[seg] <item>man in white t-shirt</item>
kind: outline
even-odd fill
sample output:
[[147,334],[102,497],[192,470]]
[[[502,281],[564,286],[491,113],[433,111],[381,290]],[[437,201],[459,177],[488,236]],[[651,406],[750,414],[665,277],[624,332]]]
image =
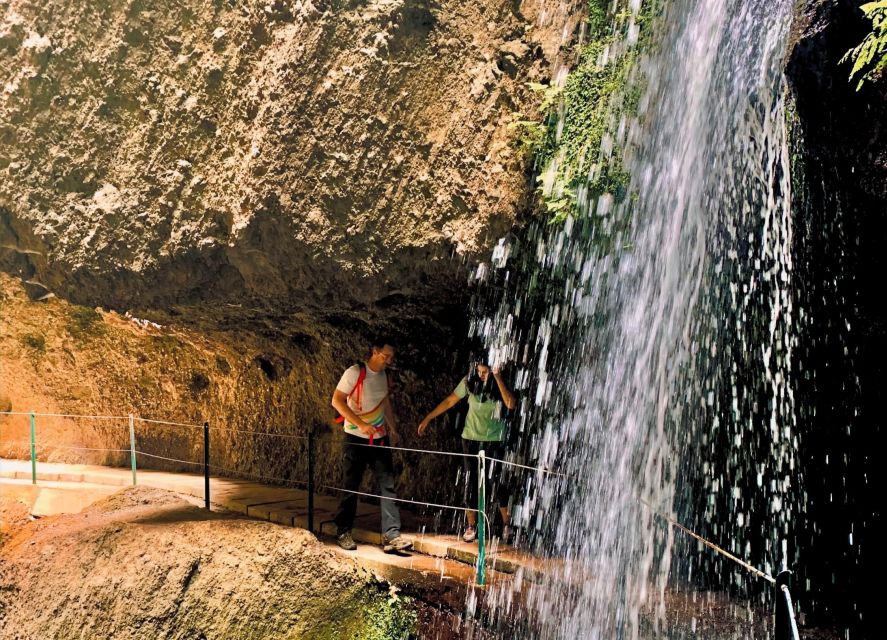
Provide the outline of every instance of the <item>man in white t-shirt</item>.
[[[366,466],[371,466],[380,490],[383,544],[383,551],[393,553],[409,549],[413,543],[400,534],[400,514],[395,500],[393,463],[389,444],[397,438],[394,414],[390,400],[386,367],[394,360],[394,349],[387,341],[379,340],[374,343],[370,358],[362,365],[354,365],[344,372],[334,392],[331,404],[344,418],[345,441],[344,446],[344,490],[351,492],[358,491]],[[346,493],[342,499],[334,519],[337,526],[337,542],[342,549],[353,550],[357,547],[351,535],[357,504],[357,494]]]

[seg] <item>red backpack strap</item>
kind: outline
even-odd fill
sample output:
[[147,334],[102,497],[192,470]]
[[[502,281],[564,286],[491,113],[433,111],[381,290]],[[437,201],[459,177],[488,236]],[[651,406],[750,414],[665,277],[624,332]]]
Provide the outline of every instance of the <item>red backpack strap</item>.
[[354,388],[350,396],[353,396],[358,410],[362,410],[362,390],[366,375],[366,365],[361,364],[359,370],[359,376]]
[[[359,375],[354,387],[348,397],[354,399],[358,412],[362,409],[362,389],[364,381],[366,377],[366,364],[358,364],[359,368]],[[345,416],[339,415],[335,420],[336,423],[341,424],[345,422]]]

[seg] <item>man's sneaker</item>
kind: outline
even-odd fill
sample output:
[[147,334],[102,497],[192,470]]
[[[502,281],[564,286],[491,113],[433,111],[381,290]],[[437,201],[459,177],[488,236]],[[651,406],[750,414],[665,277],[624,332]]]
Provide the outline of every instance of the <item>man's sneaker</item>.
[[338,535],[336,539],[337,543],[342,549],[351,551],[356,550],[357,546],[352,537],[350,532],[345,532]]
[[413,541],[406,538],[400,535],[390,539],[384,539],[383,548],[383,552],[388,553],[393,553],[405,551],[409,549],[413,546]]
[[469,526],[464,532],[462,537],[463,541],[468,542],[472,542],[477,539],[477,530],[475,526]]

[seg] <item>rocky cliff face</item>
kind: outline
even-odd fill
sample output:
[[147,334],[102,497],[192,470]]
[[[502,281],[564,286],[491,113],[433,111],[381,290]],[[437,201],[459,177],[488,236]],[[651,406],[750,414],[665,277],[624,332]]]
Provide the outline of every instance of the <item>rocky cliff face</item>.
[[861,637],[877,637],[862,630],[875,623],[879,604],[859,586],[877,580],[883,556],[880,541],[885,539],[881,497],[874,488],[885,484],[884,467],[871,452],[882,450],[884,365],[887,360],[887,318],[883,310],[883,282],[887,253],[887,78],[856,91],[856,82],[849,82],[850,64],[839,62],[847,51],[859,43],[872,27],[859,10],[857,0],[809,0],[799,3],[786,68],[797,116],[794,124],[795,240],[796,299],[800,310],[801,352],[796,399],[803,431],[801,454],[816,474],[803,480],[809,501],[796,526],[809,533],[809,552],[797,565],[809,587],[803,596],[814,616],[833,619]]
[[[463,371],[467,267],[515,221],[531,190],[526,157],[514,150],[508,126],[514,112],[533,114],[537,98],[525,83],[544,79],[559,50],[566,13],[539,21],[536,2],[524,7],[506,0],[295,0],[291,2],[93,2],[0,0],[0,270],[21,278],[28,297],[10,277],[0,277],[0,409],[61,413],[135,415],[235,429],[300,435],[331,418],[329,398],[340,371],[365,354],[369,336],[385,332],[400,349],[394,401],[409,445],[418,419],[452,388]],[[277,477],[302,477],[303,449],[231,430],[213,442],[213,456],[222,468]],[[40,421],[41,459],[121,463],[111,455],[58,447],[117,448],[119,433],[98,423],[62,419]],[[400,479],[419,495],[442,497],[452,489],[436,480],[441,468],[430,461],[411,461]],[[160,428],[143,433],[156,455],[194,460],[196,440]],[[9,442],[27,436],[25,423],[2,417],[3,454],[26,455],[27,449]],[[442,430],[423,445],[444,447],[453,435]],[[170,467],[170,461],[146,459],[139,464]],[[335,479],[338,459],[333,455],[326,471]]]
[[524,83],[544,76],[552,48],[512,3],[500,0],[430,2],[426,0],[306,0],[263,2],[87,2],[2,0],[0,10],[0,266],[34,282],[35,294],[52,292],[80,303],[126,308],[195,300],[242,297],[272,301],[274,306],[345,307],[441,285],[450,288],[461,261],[451,257],[482,252],[515,220],[528,191],[524,159],[511,148],[508,127],[512,112],[533,110],[534,97]]

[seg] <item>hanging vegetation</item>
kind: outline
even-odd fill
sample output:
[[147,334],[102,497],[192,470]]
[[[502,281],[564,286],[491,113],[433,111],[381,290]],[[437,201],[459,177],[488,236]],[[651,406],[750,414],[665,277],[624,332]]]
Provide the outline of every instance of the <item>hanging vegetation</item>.
[[842,63],[852,60],[854,64],[850,74],[850,80],[858,79],[857,92],[867,82],[873,81],[881,75],[887,67],[887,0],[863,4],[860,8],[873,24],[872,30],[859,45],[850,50],[841,60]]

